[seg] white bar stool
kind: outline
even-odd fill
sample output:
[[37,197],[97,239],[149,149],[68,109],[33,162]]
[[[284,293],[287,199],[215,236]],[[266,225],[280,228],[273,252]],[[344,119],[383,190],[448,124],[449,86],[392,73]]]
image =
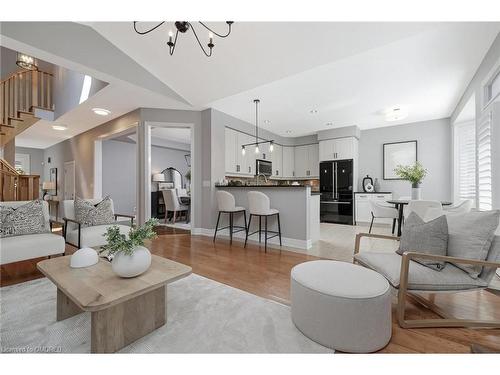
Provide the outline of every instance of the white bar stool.
[[[267,241],[279,235],[280,247],[282,246],[279,211],[275,209],[270,208],[270,200],[268,196],[261,192],[255,191],[251,191],[247,193],[249,205],[249,211],[250,215],[247,230],[246,232],[245,247],[249,236],[259,232],[259,242],[261,242],[262,224],[262,217],[264,217],[265,225],[264,229],[265,235],[265,252],[267,252]],[[268,231],[268,217],[273,215],[277,216],[278,231]],[[249,233],[251,221],[253,216],[259,216],[259,230]],[[268,233],[275,234],[268,238]]]
[[[225,191],[219,190],[216,194],[218,205],[218,216],[213,241],[215,242],[217,233],[218,231],[229,228],[230,238],[230,243],[232,243],[233,234],[244,230],[247,231],[246,210],[244,207],[239,207],[235,206],[235,200],[234,196],[230,193]],[[238,226],[234,226],[234,214],[243,212],[245,227]],[[229,214],[229,226],[218,228],[219,223],[222,212]],[[235,232],[234,228],[238,229]]]

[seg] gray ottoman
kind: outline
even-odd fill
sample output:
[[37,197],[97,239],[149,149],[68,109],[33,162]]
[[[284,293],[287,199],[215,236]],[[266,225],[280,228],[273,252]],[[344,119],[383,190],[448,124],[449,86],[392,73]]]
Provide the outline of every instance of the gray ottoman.
[[291,272],[291,309],[292,319],[297,328],[306,336],[320,344],[343,352],[364,353],[376,351],[387,345],[391,337],[391,293],[389,284],[385,278],[374,271],[350,263],[325,260],[318,260],[300,264],[294,267]]

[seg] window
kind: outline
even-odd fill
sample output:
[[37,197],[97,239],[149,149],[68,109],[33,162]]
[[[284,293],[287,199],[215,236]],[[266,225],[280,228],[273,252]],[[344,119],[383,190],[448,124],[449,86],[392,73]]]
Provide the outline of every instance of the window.
[[454,146],[455,153],[454,161],[455,167],[454,190],[454,201],[471,200],[475,203],[476,201],[476,149],[475,126],[475,121],[469,121],[469,122],[457,124],[454,129]]
[[490,103],[500,95],[500,68],[498,68],[494,74],[493,74],[491,79],[488,80],[484,87],[484,104],[487,105]]
[[478,206],[479,210],[492,210],[492,170],[491,147],[491,112],[482,117],[477,130],[477,169],[478,173],[477,190]]

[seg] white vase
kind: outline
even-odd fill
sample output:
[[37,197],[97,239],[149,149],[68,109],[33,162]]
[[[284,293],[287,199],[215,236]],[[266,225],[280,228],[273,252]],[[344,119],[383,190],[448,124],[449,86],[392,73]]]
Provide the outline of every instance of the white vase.
[[119,252],[115,254],[111,263],[113,271],[120,277],[129,278],[137,276],[145,272],[150,267],[151,263],[151,255],[150,251],[146,248],[142,246],[138,246],[134,248],[132,255],[128,255],[122,252]]
[[421,200],[422,198],[422,190],[420,186],[421,185],[412,185],[411,199],[414,200]]

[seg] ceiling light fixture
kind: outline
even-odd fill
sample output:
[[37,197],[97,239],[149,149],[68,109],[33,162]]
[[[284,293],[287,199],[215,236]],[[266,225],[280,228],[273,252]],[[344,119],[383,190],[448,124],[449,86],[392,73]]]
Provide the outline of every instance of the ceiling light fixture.
[[264,124],[270,124],[270,120],[264,120]]
[[286,130],[286,134],[290,134],[293,132],[290,130]]
[[334,124],[331,122],[329,122],[324,125],[328,126],[332,126]]
[[54,130],[61,131],[67,130],[69,128],[65,125],[58,124],[60,125],[52,125],[52,129]]
[[[212,51],[215,45],[214,42],[214,35],[220,38],[225,38],[229,36],[232,30],[233,21],[226,21],[228,28],[227,34],[219,34],[200,21],[197,22],[208,31],[208,44],[207,42],[208,52],[205,48],[200,40],[193,24],[187,21],[175,21],[174,25],[176,29],[175,38],[172,29],[168,33],[168,40],[167,44],[169,47],[169,54],[172,56],[175,50],[179,33],[185,34],[189,29],[194,33],[195,38],[203,52],[208,57],[212,56]],[[155,26],[147,30],[141,31],[137,29],[137,21],[133,21],[133,26],[136,33],[140,35],[145,35],[155,30],[167,22],[165,21],[161,22]]]
[[384,111],[385,119],[386,121],[391,122],[401,120],[407,117],[408,115],[408,111],[404,108],[398,106],[394,106],[396,107],[389,108]]
[[17,65],[22,68],[28,70],[37,71],[38,69],[38,63],[37,59],[31,56],[18,52],[17,53],[16,65]]
[[313,114],[317,114],[318,112],[318,110],[317,109],[314,109],[310,110],[310,113]]
[[242,155],[245,155],[245,151],[246,147],[251,146],[255,146],[255,154],[257,154],[260,152],[259,147],[260,144],[264,144],[269,143],[269,151],[272,153],[274,149],[274,140],[259,141],[258,134],[258,106],[260,102],[260,100],[258,99],[254,99],[255,107],[255,142],[242,145]]
[[102,116],[106,116],[110,114],[112,112],[106,109],[100,108],[92,108],[92,111],[96,114]]

